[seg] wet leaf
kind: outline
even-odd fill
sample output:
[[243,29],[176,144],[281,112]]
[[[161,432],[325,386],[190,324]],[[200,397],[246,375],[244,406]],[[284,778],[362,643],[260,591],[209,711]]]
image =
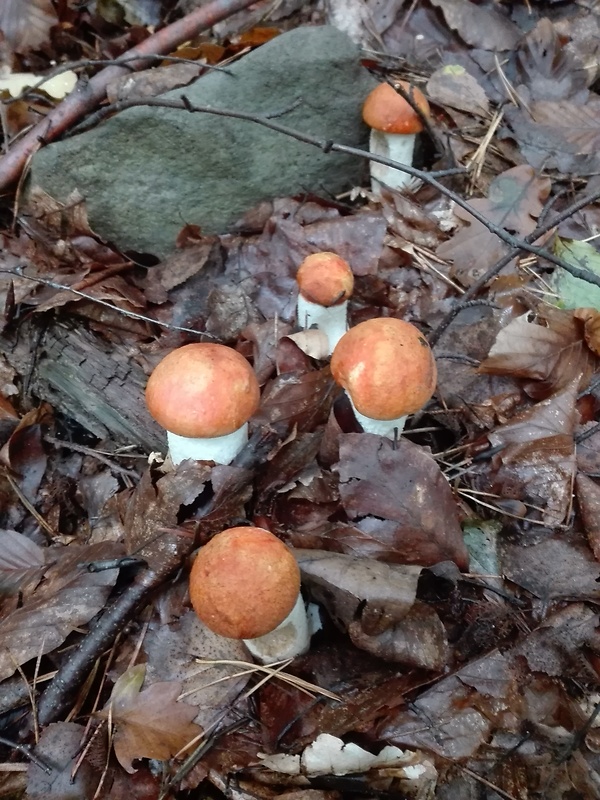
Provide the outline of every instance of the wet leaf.
[[597,483],[587,476],[582,473],[577,475],[575,486],[577,497],[582,518],[583,525],[586,533],[588,542],[596,560],[600,562],[600,488]]
[[11,47],[21,53],[25,53],[42,45],[48,40],[51,27],[58,22],[56,13],[50,0],[4,0],[0,7],[0,29]]
[[478,366],[481,373],[508,375],[540,381],[541,385],[528,387],[533,396],[542,397],[562,389],[577,378],[582,389],[596,368],[597,359],[587,346],[585,341],[583,327],[572,312],[548,308],[543,311],[538,322],[530,321],[527,314],[516,318],[500,331],[486,359]]
[[18,666],[33,658],[52,651],[62,643],[69,633],[88,622],[102,609],[117,577],[117,570],[113,569],[95,573],[88,572],[84,564],[88,562],[119,557],[123,549],[115,543],[104,543],[97,545],[83,546],[71,545],[63,550],[48,550],[48,561],[56,559],[57,563],[48,569],[44,580],[32,595],[25,599],[22,605],[0,621],[0,680],[11,676]]
[[27,777],[27,796],[43,800],[89,800],[94,794],[99,782],[99,774],[96,774],[86,759],[80,764],[79,759],[86,732],[85,727],[69,722],[60,722],[48,726],[42,733],[39,742],[35,748],[35,753],[51,770],[49,775],[39,766],[31,761],[29,765]]
[[432,5],[441,9],[449,27],[457,31],[462,38],[469,44],[482,49],[500,52],[514,49],[520,37],[518,28],[498,10],[492,7],[478,5],[468,0],[432,0]]
[[428,566],[440,561],[453,560],[465,570],[468,558],[458,519],[457,508],[451,489],[436,463],[426,451],[401,436],[396,446],[389,440],[367,434],[345,434],[340,437],[340,460],[336,468],[340,478],[340,494],[343,506],[348,516],[361,532],[376,542],[381,530],[386,541],[379,554],[382,559]]
[[[490,185],[487,198],[472,199],[469,204],[496,224],[517,235],[526,236],[535,229],[537,219],[550,190],[550,180],[543,178],[538,178],[534,169],[526,164],[508,170],[494,178]],[[455,208],[455,215],[467,224],[437,248],[437,254],[454,262],[454,272],[461,281],[467,285],[479,277],[507,252],[507,246],[485,226],[462,208]]]
[[136,772],[131,761],[141,758],[165,760],[173,756],[199,734],[201,729],[192,722],[197,712],[196,707],[177,701],[182,685],[178,682],[155,683],[140,691],[145,675],[145,665],[130,667],[117,681],[108,704],[97,715],[105,719],[110,718],[115,726],[113,742],[116,757],[128,773]]
[[303,584],[307,586],[315,599],[322,603],[336,624],[347,632],[355,645],[378,657],[412,666],[435,670],[441,669],[447,658],[447,643],[444,629],[434,610],[416,600],[416,588],[421,569],[413,566],[389,565],[367,559],[358,559],[346,555],[310,550],[299,550],[294,552],[301,568]]
[[18,591],[22,591],[25,587],[31,587],[32,583],[40,578],[45,564],[45,551],[31,540],[22,534],[11,530],[1,530],[0,535],[0,594],[12,594]]

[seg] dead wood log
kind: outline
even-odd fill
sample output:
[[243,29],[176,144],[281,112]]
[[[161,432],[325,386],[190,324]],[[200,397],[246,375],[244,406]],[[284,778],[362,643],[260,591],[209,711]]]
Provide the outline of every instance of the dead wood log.
[[22,325],[13,333],[0,335],[0,350],[20,377],[25,394],[31,394],[50,403],[56,410],[73,419],[98,438],[111,440],[117,445],[135,445],[147,452],[154,450],[166,451],[166,438],[163,431],[148,414],[144,399],[144,393],[147,377],[139,365],[132,360],[130,349],[117,343],[105,341],[69,319],[43,321],[35,317]]

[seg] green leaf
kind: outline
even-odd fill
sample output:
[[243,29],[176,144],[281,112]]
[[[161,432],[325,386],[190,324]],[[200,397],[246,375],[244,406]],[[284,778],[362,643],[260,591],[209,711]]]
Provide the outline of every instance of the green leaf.
[[[559,267],[554,272],[553,282],[555,290],[559,294],[561,306],[568,309],[585,307],[600,310],[600,288],[572,275]],[[568,263],[581,269],[587,269],[600,276],[600,254],[589,242],[573,240],[564,240],[557,237],[554,246],[554,253]]]

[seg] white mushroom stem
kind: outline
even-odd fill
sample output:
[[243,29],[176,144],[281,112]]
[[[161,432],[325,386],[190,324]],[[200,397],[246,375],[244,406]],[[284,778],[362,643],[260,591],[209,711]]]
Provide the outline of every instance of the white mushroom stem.
[[[391,134],[372,128],[370,138],[370,152],[376,155],[390,159],[399,163],[412,166],[416,134]],[[401,191],[411,182],[412,176],[395,168],[372,161],[370,161],[370,172],[373,192],[379,190],[379,184],[383,184],[392,190]]]
[[188,459],[206,461],[212,461],[218,464],[227,465],[231,463],[235,457],[243,448],[248,440],[248,424],[244,423],[240,428],[227,435],[210,438],[191,438],[180,436],[167,430],[167,438],[170,456],[173,464],[177,465],[183,461]]
[[379,420],[371,418],[360,413],[354,405],[351,398],[347,395],[350,401],[355,417],[365,432],[393,439],[402,434],[407,417],[406,415],[394,419],[384,420]]
[[260,637],[243,640],[247,648],[257,661],[263,664],[286,660],[295,657],[308,651],[310,644],[310,638],[313,631],[309,623],[303,599],[299,593],[296,603],[288,616],[272,631]]
[[297,319],[298,325],[305,329],[315,326],[327,336],[329,344],[329,356],[338,342],[348,329],[347,318],[348,301],[344,301],[338,304],[328,307],[312,302],[299,293],[297,304]]

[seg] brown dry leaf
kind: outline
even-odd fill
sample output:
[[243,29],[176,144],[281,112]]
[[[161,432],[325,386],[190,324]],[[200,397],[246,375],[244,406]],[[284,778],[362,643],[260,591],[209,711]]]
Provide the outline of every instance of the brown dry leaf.
[[312,596],[323,605],[340,629],[347,632],[355,646],[381,658],[408,666],[439,670],[445,665],[448,653],[445,629],[434,610],[416,600],[417,583],[422,569],[414,566],[390,565],[364,558],[358,559],[342,554],[313,550],[296,550],[295,554],[301,569],[303,582],[309,589]]
[[596,560],[600,562],[600,488],[596,482],[582,473],[577,474],[575,486],[582,520],[588,542]]
[[506,543],[503,548],[502,563],[502,572],[508,580],[512,581],[546,602],[559,598],[574,598],[597,601],[600,597],[600,588],[598,582],[598,565],[585,541],[567,541],[557,535],[527,547],[516,544]]
[[0,595],[13,594],[18,591],[31,591],[33,583],[38,581],[43,571],[45,563],[45,551],[30,539],[22,534],[12,530],[0,530]]
[[381,551],[382,559],[428,566],[444,560],[454,560],[461,569],[467,569],[468,557],[459,522],[457,506],[450,488],[434,459],[423,449],[403,437],[395,444],[391,441],[374,435],[349,433],[340,436],[340,460],[335,468],[340,477],[340,496],[346,513],[360,531],[375,541],[384,528],[385,544]]
[[440,681],[411,702],[410,707],[390,713],[376,731],[377,738],[402,747],[420,748],[430,752],[438,753],[452,760],[474,755],[488,739],[493,729],[501,724],[517,690],[518,676],[509,658],[497,651],[493,651],[485,656],[468,664],[454,674]]
[[559,36],[554,25],[547,17],[543,17],[527,35],[517,52],[517,66],[519,81],[517,92],[528,104],[533,100],[564,100],[572,98],[578,92],[585,91],[580,96],[583,103],[587,94],[586,87],[586,75],[581,62],[576,60],[565,46],[565,39]]
[[500,52],[515,49],[521,34],[517,26],[498,10],[494,7],[478,5],[468,0],[432,0],[432,5],[441,9],[449,27],[457,31],[466,43],[478,48]]
[[241,702],[237,699],[250,678],[249,674],[233,676],[241,671],[238,664],[202,664],[196,660],[248,661],[248,653],[242,641],[219,636],[205,627],[193,611],[188,611],[181,617],[177,626],[152,623],[143,644],[148,656],[147,669],[147,678],[152,684],[162,681],[181,681],[181,693],[185,698],[186,702],[196,707],[195,722],[206,730],[218,720],[223,721],[227,710],[232,709],[235,700],[235,714],[241,714]]
[[[537,219],[549,194],[551,184],[549,179],[537,177],[534,169],[527,165],[520,165],[501,173],[491,182],[487,198],[472,199],[470,204],[492,222],[519,236],[526,236],[535,229]],[[441,244],[436,251],[440,257],[454,261],[454,273],[467,285],[479,277],[507,252],[507,246],[466,210],[456,207],[455,215],[468,224],[463,227],[449,240]]]
[[4,0],[0,5],[0,29],[12,49],[21,53],[37,48],[48,41],[51,27],[59,22],[51,0]]
[[586,667],[586,660],[581,655],[589,647],[597,643],[596,628],[598,624],[598,613],[580,603],[573,603],[544,620],[543,624],[515,646],[514,653],[524,657],[530,670],[565,679],[569,677],[595,681],[596,677],[591,668]]
[[456,64],[451,64],[436,70],[431,76],[427,84],[427,93],[429,98],[437,104],[444,105],[481,116],[487,114],[489,110],[489,101],[483,89],[474,77],[467,72],[463,66]]
[[145,675],[145,664],[130,667],[115,683],[109,702],[98,714],[101,718],[111,719],[116,728],[113,737],[114,752],[119,762],[128,773],[136,772],[132,765],[133,759],[146,758],[165,760],[175,755],[201,733],[201,728],[192,722],[197,712],[197,707],[176,700],[181,692],[181,683],[172,681],[153,684],[140,691]]
[[27,797],[43,800],[89,800],[93,797],[99,781],[99,774],[96,774],[88,759],[79,760],[86,733],[86,728],[71,722],[60,722],[46,726],[33,752],[51,769],[49,774],[34,762],[30,762],[27,772]]
[[11,613],[0,622],[0,681],[11,676],[18,666],[33,658],[52,651],[74,630],[90,621],[103,608],[119,571],[114,569],[91,573],[84,566],[88,562],[119,557],[123,552],[122,547],[114,543],[104,543],[96,545],[82,546],[71,545],[67,548],[49,549],[47,555],[48,561],[57,560],[48,570],[44,580],[30,597],[24,599],[23,605]]
[[305,373],[287,372],[280,375],[266,385],[262,395],[260,408],[255,417],[257,424],[276,424],[285,421],[290,431],[295,424],[300,431],[314,430],[315,426],[326,421],[337,389],[331,377],[329,367],[323,369]]
[[581,388],[587,385],[590,376],[596,369],[597,359],[585,344],[581,323],[575,319],[573,312],[547,307],[540,314],[542,324],[530,321],[527,314],[516,318],[500,331],[486,359],[480,364],[479,371],[485,373],[527,378],[542,382],[538,386],[528,385],[527,390],[533,397],[543,397],[560,390],[577,378]]
[[576,465],[573,438],[567,435],[557,435],[519,444],[512,444],[505,448],[499,456],[501,465],[497,472],[492,488],[503,498],[509,498],[522,501],[534,507],[534,518],[538,518],[538,511],[541,510],[541,519],[544,524],[552,527],[561,524],[565,519],[571,505],[572,489]]
[[557,170],[563,174],[588,175],[597,172],[600,168],[600,98],[591,95],[585,104],[565,100],[557,101],[539,101],[532,103],[528,110],[507,108],[505,115],[524,158],[535,168],[549,170]]
[[294,342],[300,349],[304,353],[310,357],[319,360],[326,359],[330,354],[330,350],[328,337],[322,330],[316,329],[308,329],[298,333],[288,334],[287,338]]
[[584,337],[588,346],[595,354],[600,356],[600,312],[593,308],[579,308],[574,310],[573,314],[575,318],[584,322]]

